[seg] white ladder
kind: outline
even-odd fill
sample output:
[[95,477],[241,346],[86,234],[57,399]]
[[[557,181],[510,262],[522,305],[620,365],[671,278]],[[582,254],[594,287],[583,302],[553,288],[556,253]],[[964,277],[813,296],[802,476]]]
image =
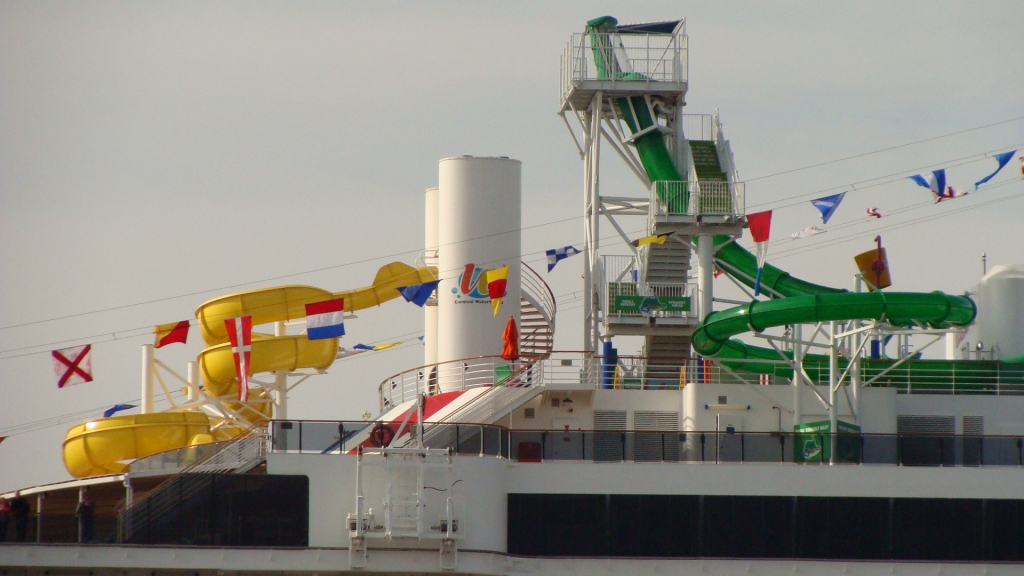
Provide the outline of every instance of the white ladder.
[[[368,539],[414,538],[418,540],[440,540],[440,569],[445,570],[455,569],[457,562],[457,549],[456,540],[462,538],[462,532],[458,530],[458,520],[454,516],[452,487],[456,484],[452,480],[454,472],[453,453],[451,449],[431,449],[420,446],[416,448],[385,448],[367,450],[359,447],[356,468],[356,511],[348,515],[349,539],[349,567],[363,569],[366,565]],[[372,508],[367,509],[363,490],[364,466],[383,467],[386,480],[383,492],[383,525],[378,525]],[[424,521],[428,503],[424,491],[425,471],[430,468],[443,470],[448,489],[438,492],[443,501],[433,500],[433,510],[443,509],[438,525],[430,526]]]

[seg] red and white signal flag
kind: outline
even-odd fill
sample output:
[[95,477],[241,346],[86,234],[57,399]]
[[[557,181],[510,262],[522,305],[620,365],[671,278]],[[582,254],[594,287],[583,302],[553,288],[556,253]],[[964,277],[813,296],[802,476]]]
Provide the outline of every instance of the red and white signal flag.
[[252,317],[248,315],[224,320],[232,349],[238,382],[238,400],[244,402],[249,400],[249,377],[251,373],[251,351]]
[[748,214],[746,217],[749,229],[753,240],[755,244],[755,251],[758,267],[754,285],[754,297],[758,296],[760,292],[761,277],[767,254],[771,222],[772,210],[752,214]]
[[53,362],[58,388],[93,381],[91,370],[91,345],[69,348],[52,351]]

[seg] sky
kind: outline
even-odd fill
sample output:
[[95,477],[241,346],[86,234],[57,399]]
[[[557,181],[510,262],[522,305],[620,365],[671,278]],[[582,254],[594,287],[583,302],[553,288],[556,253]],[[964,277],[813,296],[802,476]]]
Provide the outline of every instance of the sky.
[[[1024,147],[1024,4],[949,2],[562,2],[558,3],[30,2],[0,2],[0,387],[0,437],[0,491],[67,479],[60,448],[67,428],[140,396],[141,345],[152,342],[152,325],[191,318],[198,304],[222,294],[282,284],[305,284],[336,291],[369,285],[377,268],[393,260],[413,264],[423,248],[423,190],[437,185],[437,160],[461,154],[507,156],[523,161],[523,260],[539,263],[544,249],[582,242],[582,164],[558,114],[559,55],[589,18],[611,13],[623,23],[686,18],[690,46],[687,113],[719,111],[747,192],[747,212],[775,209],[769,262],[815,283],[852,288],[855,255],[884,237],[896,290],[964,292],[978,282],[983,252],[991,265],[1024,263],[1024,235],[1019,232],[1024,196],[1018,160],[978,193],[937,205],[905,176],[946,167],[952,185],[966,189],[996,166],[991,154]],[[377,385],[389,375],[422,364],[422,311],[406,303],[390,303],[347,323],[346,345],[407,339],[406,345],[341,361],[290,393],[291,419],[357,419],[377,406]],[[556,349],[579,350],[582,344],[579,257],[545,275],[558,301]],[[93,382],[58,390],[50,350],[92,342]],[[647,196],[623,164],[610,154],[602,161],[602,192],[613,196]],[[809,199],[849,191],[825,234],[794,242],[788,234],[820,223]],[[202,350],[195,330],[189,343],[158,350],[158,358],[179,371]],[[863,216],[870,205],[893,213],[880,221]],[[639,232],[645,223],[639,218],[622,224]],[[739,296],[720,279],[722,296]],[[612,242],[608,253],[626,253]]]

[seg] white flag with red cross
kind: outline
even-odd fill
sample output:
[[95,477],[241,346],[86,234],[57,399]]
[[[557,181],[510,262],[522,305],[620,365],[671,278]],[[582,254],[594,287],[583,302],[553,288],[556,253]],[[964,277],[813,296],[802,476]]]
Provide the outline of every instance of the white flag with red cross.
[[249,398],[249,377],[251,373],[251,353],[252,317],[248,315],[224,320],[232,349],[238,382],[238,401],[247,402]]
[[93,381],[91,370],[91,345],[69,348],[52,351],[53,362],[58,388]]

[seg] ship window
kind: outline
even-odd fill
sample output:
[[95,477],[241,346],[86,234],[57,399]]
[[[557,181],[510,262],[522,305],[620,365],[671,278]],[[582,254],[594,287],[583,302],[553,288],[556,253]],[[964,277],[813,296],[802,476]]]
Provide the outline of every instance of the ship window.
[[754,496],[514,494],[508,494],[508,553],[517,555],[542,556],[816,559],[830,560],[977,561],[1024,562],[1024,500]]

